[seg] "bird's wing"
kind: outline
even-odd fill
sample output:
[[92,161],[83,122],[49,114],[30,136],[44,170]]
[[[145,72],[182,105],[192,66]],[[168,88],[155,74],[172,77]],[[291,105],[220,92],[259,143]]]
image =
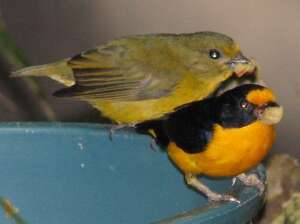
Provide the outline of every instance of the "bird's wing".
[[171,72],[170,69],[164,69],[147,62],[131,49],[126,48],[119,45],[89,50],[78,55],[72,58],[68,61],[68,65],[72,68],[76,82],[74,86],[58,91],[54,95],[58,96],[75,97],[88,100],[91,99],[131,101],[160,98],[169,94],[180,80],[181,76],[175,72]]

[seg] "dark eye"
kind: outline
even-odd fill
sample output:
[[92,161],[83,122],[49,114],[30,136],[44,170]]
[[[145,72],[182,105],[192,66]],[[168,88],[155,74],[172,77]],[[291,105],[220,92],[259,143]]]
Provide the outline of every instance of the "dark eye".
[[210,58],[215,59],[219,59],[221,55],[219,51],[215,49],[211,49],[209,52],[209,54]]
[[250,103],[246,101],[242,101],[240,104],[240,106],[241,108],[246,110],[250,108],[251,106],[251,104]]

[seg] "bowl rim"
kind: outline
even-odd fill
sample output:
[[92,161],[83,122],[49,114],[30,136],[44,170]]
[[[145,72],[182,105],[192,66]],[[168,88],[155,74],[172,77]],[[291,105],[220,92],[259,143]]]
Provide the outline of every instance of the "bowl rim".
[[[232,187],[231,192],[242,200],[240,204],[227,202],[216,203],[214,202],[208,204],[176,215],[152,222],[154,224],[169,224],[174,223],[178,224],[199,223],[222,223],[223,216],[230,217],[234,216],[236,212],[247,214],[248,220],[241,219],[239,223],[250,221],[258,212],[264,203],[265,195],[260,195],[256,189],[243,186],[241,183],[237,183]],[[108,131],[113,126],[110,124],[84,123],[72,122],[0,122],[0,134],[10,132],[32,134],[46,132],[59,132],[67,135],[79,133],[84,129],[86,134],[108,135]],[[259,165],[250,171],[252,173],[257,173],[262,181],[265,181],[266,177],[265,168],[261,165]],[[125,129],[114,133],[119,136],[124,136],[125,132],[127,137],[134,138],[137,136],[141,136],[132,131]]]

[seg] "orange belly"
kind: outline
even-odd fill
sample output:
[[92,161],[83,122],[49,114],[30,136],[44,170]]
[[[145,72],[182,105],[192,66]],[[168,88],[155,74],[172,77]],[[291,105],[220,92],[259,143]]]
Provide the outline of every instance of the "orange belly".
[[211,141],[202,152],[194,154],[187,154],[174,143],[170,143],[168,147],[168,154],[171,159],[179,168],[184,173],[201,174],[218,177],[221,176],[235,176],[248,170],[259,163],[266,155],[272,146],[275,136],[275,131],[273,126],[267,125],[259,121],[241,128],[235,128],[225,129],[218,125],[215,125],[215,130]]

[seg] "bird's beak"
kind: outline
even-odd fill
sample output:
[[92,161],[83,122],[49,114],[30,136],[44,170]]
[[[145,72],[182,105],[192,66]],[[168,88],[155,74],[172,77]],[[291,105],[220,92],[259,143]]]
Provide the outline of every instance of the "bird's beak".
[[233,73],[239,78],[247,74],[253,74],[255,71],[257,67],[255,60],[246,58],[242,53],[239,53],[237,56],[228,62],[227,61],[228,66],[232,69]]
[[271,125],[279,123],[282,118],[283,114],[283,107],[274,102],[270,102],[270,103],[265,104],[256,108],[255,111],[254,111],[259,121],[260,120],[266,124]]

